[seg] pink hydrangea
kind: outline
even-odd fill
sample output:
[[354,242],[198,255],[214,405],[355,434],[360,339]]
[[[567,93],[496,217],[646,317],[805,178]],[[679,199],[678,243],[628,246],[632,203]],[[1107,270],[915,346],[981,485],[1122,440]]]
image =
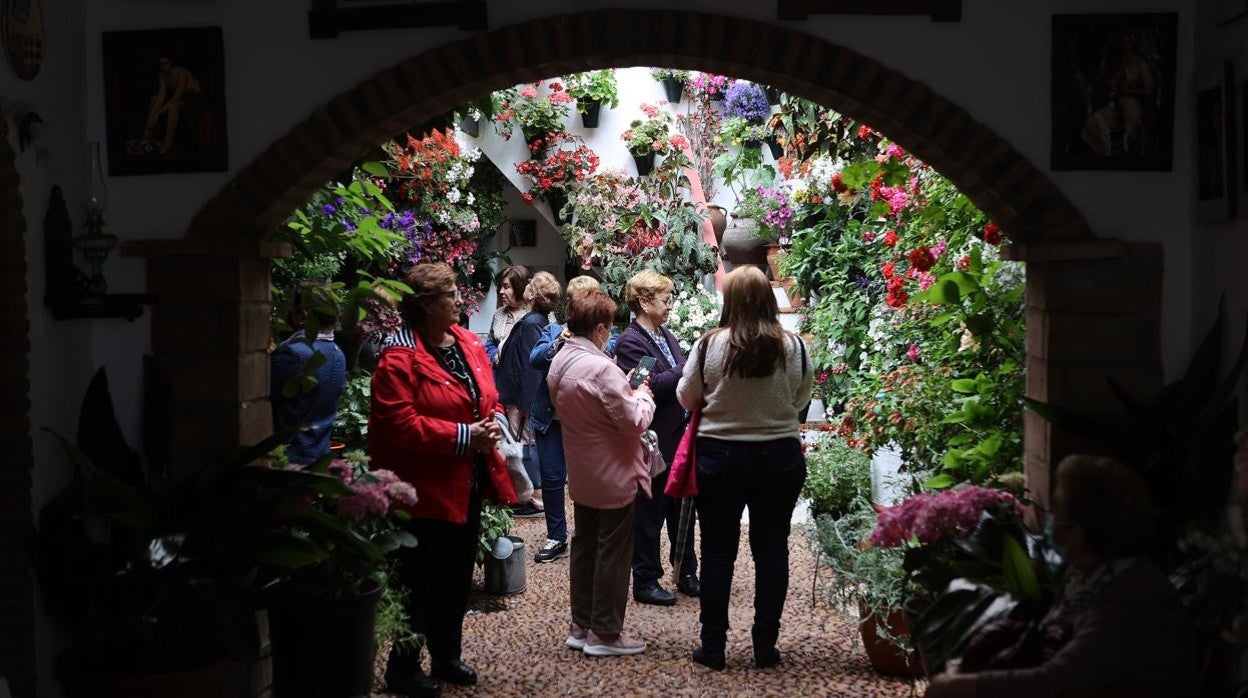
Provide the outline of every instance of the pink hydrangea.
[[383,518],[389,510],[389,501],[381,485],[376,483],[353,485],[354,494],[338,501],[338,512],[344,516],[358,520],[364,518],[371,513]]
[[389,485],[400,481],[400,478],[392,471],[384,469],[370,471],[370,473],[381,485]]
[[406,506],[414,506],[417,502],[417,494],[415,489],[410,483],[399,481],[388,483],[385,487],[385,493],[393,501]]
[[885,510],[879,514],[876,526],[869,539],[871,544],[883,548],[897,547],[913,540],[926,544],[937,542],[952,534],[965,532],[975,525],[982,513],[1002,505],[1010,505],[1017,512],[1019,504],[1009,492],[976,486],[969,486],[935,493],[920,493],[912,496],[899,505]]
[[354,468],[348,461],[341,459],[333,459],[327,469],[329,473],[338,477],[344,484],[351,485],[354,480]]

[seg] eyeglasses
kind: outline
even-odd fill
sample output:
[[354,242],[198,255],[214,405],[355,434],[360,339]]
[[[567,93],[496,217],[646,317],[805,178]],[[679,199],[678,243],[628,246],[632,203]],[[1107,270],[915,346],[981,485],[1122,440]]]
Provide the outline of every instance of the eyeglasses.
[[432,297],[444,297],[452,300],[455,302],[462,302],[462,295],[460,290],[457,288],[453,290],[442,292],[434,292],[428,295]]
[[666,307],[670,307],[674,306],[674,301],[673,296],[669,295],[664,297],[651,297],[650,300]]

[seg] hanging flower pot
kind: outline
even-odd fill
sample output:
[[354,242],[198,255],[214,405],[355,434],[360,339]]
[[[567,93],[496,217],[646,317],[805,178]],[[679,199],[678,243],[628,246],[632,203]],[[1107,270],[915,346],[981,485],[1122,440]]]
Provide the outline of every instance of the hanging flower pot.
[[655,152],[649,152],[645,155],[639,156],[633,153],[633,157],[639,177],[644,176],[649,174],[653,169],[655,162]]
[[769,106],[776,106],[780,104],[780,94],[778,89],[768,86],[765,90]]
[[582,121],[584,128],[597,128],[602,105],[601,100],[583,99],[578,102],[578,108],[581,112]]
[[779,160],[784,154],[784,150],[777,139],[774,135],[769,137],[764,141],[768,147],[774,160]]
[[463,116],[458,123],[459,129],[468,136],[475,138],[479,137],[480,129],[480,125],[478,121],[468,116]]
[[532,132],[524,128],[523,133],[526,145],[529,150],[531,159],[541,159],[545,157],[549,149],[550,144],[548,134],[544,132]]
[[563,211],[567,203],[567,194],[561,189],[552,189],[545,193],[545,200],[550,207],[553,218],[557,224],[563,225],[571,222],[571,215],[564,216]]
[[664,88],[668,102],[677,103],[681,101],[685,85],[684,81],[668,77],[659,79]]
[[742,148],[752,148],[757,150],[761,150],[762,145],[762,141],[758,140],[748,139],[750,140],[744,140],[740,143]]

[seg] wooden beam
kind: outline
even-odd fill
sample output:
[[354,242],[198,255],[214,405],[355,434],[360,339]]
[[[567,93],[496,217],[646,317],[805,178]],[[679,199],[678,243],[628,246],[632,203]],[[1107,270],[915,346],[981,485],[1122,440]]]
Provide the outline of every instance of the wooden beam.
[[816,14],[831,15],[885,15],[902,16],[929,15],[934,22],[960,22],[962,0],[777,0],[777,19],[782,20],[792,20],[803,21]]
[[487,10],[485,0],[446,0],[395,5],[347,6],[333,0],[314,0],[313,7],[308,16],[310,38],[316,39],[335,38],[340,32],[404,28],[455,26],[464,31],[478,31],[487,29]]

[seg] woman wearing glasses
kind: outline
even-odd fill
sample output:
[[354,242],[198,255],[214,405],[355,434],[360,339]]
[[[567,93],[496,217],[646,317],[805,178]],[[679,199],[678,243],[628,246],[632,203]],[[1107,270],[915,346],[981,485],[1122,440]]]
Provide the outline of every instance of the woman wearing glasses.
[[407,608],[414,631],[424,634],[431,658],[431,677],[422,673],[419,650],[390,651],[385,678],[389,691],[405,695],[438,695],[442,681],[460,685],[476,684],[476,672],[461,661],[462,622],[472,579],[482,497],[510,505],[517,498],[505,465],[495,449],[500,433],[492,415],[500,408],[489,361],[478,336],[457,324],[461,302],[454,271],[445,264],[416,264],[403,279],[413,292],[400,305],[405,323],[382,351],[372,378],[369,448],[374,468],[390,469],[416,488],[419,500],[407,510],[412,519],[402,525],[418,539],[419,545],[398,551],[398,577],[408,589]]
[[[669,466],[683,432],[685,410],[676,399],[676,388],[687,360],[675,335],[664,327],[672,306],[673,281],[651,270],[644,270],[631,278],[626,285],[625,300],[636,318],[620,336],[616,348],[616,363],[626,372],[633,370],[644,356],[655,357],[656,363],[648,381],[656,404],[653,420],[649,428],[656,432],[663,457]],[[676,597],[659,583],[663,570],[660,554],[660,535],[666,521],[672,551],[668,559],[671,565],[675,557],[675,543],[678,538],[679,507],[669,505],[664,490],[668,474],[667,469],[651,482],[651,496],[638,495],[636,503],[636,534],[632,564],[634,599],[641,603],[668,606],[676,604]],[[692,532],[689,533],[682,559],[678,589],[687,596],[696,597],[700,593]]]

